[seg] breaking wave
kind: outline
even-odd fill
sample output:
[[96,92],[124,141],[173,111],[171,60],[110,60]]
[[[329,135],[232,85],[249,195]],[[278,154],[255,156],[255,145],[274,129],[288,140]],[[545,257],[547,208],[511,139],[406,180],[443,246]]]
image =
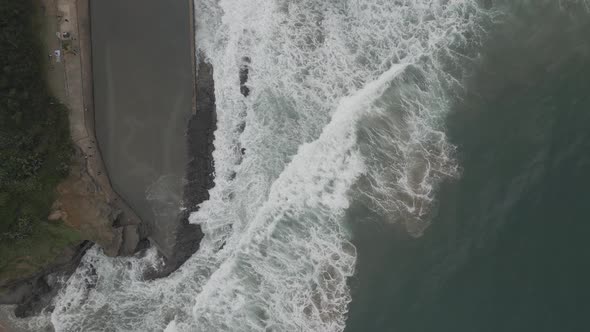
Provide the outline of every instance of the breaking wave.
[[57,331],[91,330],[96,331],[343,331],[350,297],[347,281],[354,273],[356,254],[345,213],[352,200],[359,200],[393,222],[403,222],[409,232],[418,236],[428,224],[439,182],[459,174],[453,148],[445,138],[443,123],[450,99],[449,92],[460,86],[459,61],[468,54],[462,50],[475,46],[484,34],[479,21],[487,14],[474,1],[384,0],[273,0],[200,0],[196,2],[197,42],[200,54],[213,64],[218,122],[215,137],[215,185],[208,200],[189,219],[201,225],[205,235],[198,252],[168,278],[143,281],[144,272],[162,264],[154,249],[141,256],[126,258],[106,258],[97,247],[89,251],[63,291],[57,297],[51,320]]

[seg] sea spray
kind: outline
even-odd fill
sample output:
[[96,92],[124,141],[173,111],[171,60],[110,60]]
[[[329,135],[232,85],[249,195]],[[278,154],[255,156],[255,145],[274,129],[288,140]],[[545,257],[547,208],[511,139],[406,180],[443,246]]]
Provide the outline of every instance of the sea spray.
[[[346,279],[354,273],[355,253],[343,216],[352,199],[367,199],[387,212],[397,208],[381,204],[389,198],[404,199],[404,187],[413,191],[399,208],[412,207],[424,196],[426,204],[434,199],[437,180],[452,172],[454,164],[439,121],[446,111],[443,92],[432,83],[453,82],[455,76],[446,74],[448,66],[437,66],[437,58],[455,59],[449,47],[479,39],[478,21],[484,14],[474,1],[318,1],[272,1],[204,0],[196,2],[197,46],[214,68],[218,128],[215,134],[215,186],[191,221],[201,224],[205,234],[198,252],[169,277],[145,282],[141,274],[160,263],[154,250],[144,257],[107,258],[97,248],[90,251],[57,300],[51,319],[56,330],[137,331],[177,330],[182,331],[314,330],[342,331],[350,297]],[[396,155],[395,170],[382,167],[378,157],[388,151],[392,140],[399,147],[408,146],[408,152]],[[248,95],[243,94],[240,79],[244,58],[248,58]],[[369,121],[383,117],[390,119],[383,131],[363,128]],[[375,188],[356,185],[364,179],[379,186]],[[428,219],[426,214],[418,213],[419,221]],[[418,169],[413,178],[402,176]],[[410,76],[422,77],[420,85]],[[413,145],[401,144],[409,137]],[[395,114],[395,104],[403,112]],[[390,186],[399,182],[408,186]],[[438,157],[450,156],[445,162]]]
[[390,81],[404,69],[405,65],[396,65],[374,82],[370,83],[352,96],[343,99],[331,122],[316,141],[301,146],[297,154],[271,187],[269,197],[247,229],[231,255],[211,277],[209,281],[197,298],[194,311],[197,325],[205,330],[214,330],[220,327],[225,330],[242,331],[271,329],[276,330],[339,331],[343,329],[346,309],[349,298],[346,282],[354,270],[355,252],[342,223],[343,213],[349,204],[346,193],[359,175],[365,170],[356,146],[356,124],[362,113],[372,109],[371,105],[383,92]]

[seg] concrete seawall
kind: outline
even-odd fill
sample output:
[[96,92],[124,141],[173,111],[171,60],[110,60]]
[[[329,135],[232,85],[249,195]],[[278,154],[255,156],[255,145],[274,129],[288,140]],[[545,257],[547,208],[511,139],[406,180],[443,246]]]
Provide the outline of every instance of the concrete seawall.
[[174,271],[188,259],[192,254],[198,250],[203,233],[199,225],[190,224],[188,220],[190,213],[198,210],[198,205],[209,198],[209,191],[214,185],[214,164],[212,155],[214,148],[213,142],[216,123],[215,93],[213,75],[213,67],[205,61],[205,57],[201,55],[197,56],[195,37],[196,23],[194,19],[194,5],[193,0],[187,0],[189,4],[191,47],[191,63],[193,76],[192,115],[187,123],[186,134],[186,151],[188,158],[185,173],[185,183],[183,189],[183,210],[180,214],[174,237],[175,243],[168,257],[164,270],[155,272],[147,278],[163,277]]

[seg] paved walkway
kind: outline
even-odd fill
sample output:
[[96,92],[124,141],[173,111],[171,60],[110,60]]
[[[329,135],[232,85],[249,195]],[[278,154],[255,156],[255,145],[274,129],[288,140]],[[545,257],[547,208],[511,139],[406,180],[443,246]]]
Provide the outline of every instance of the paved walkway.
[[42,18],[41,37],[46,50],[49,62],[47,74],[48,82],[52,94],[60,100],[65,101],[66,97],[66,89],[64,65],[63,61],[57,63],[52,51],[61,49],[60,43],[56,35],[58,29],[56,0],[40,0],[40,6]]

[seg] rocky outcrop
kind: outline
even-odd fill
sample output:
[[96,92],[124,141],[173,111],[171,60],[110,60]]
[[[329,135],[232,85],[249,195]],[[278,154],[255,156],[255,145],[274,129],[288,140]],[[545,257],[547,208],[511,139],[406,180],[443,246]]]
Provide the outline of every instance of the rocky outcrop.
[[[79,39],[80,56],[68,54],[66,73],[70,89],[67,103],[71,111],[70,118],[71,131],[76,151],[68,178],[57,187],[57,198],[48,219],[62,222],[79,231],[84,241],[75,246],[66,248],[56,261],[50,263],[32,276],[0,285],[6,291],[0,294],[0,304],[18,304],[16,314],[20,317],[28,316],[48,307],[61,286],[56,280],[67,278],[75,270],[86,250],[96,243],[110,256],[131,255],[148,247],[151,242],[147,239],[154,234],[146,224],[142,222],[130,207],[112,188],[104,166],[94,132],[94,113],[88,15],[88,0],[77,1],[77,6],[73,6],[74,1],[62,0],[70,6],[72,15],[76,7],[78,20],[71,23],[80,30],[73,32]],[[194,111],[187,128],[187,141],[189,161],[186,170],[187,182],[184,187],[183,201],[186,209],[180,214],[172,254],[166,257],[167,264],[163,271],[153,271],[147,278],[167,276],[185,262],[199,247],[203,234],[199,225],[189,224],[188,218],[201,202],[209,199],[209,191],[214,185],[213,143],[216,121],[213,67],[200,55],[200,62],[196,64]]]
[[187,207],[183,214],[179,228],[175,251],[176,267],[188,259],[198,248],[203,235],[199,225],[189,224],[188,219],[190,212],[196,211],[198,205],[209,198],[209,191],[214,185],[214,163],[212,154],[214,149],[213,139],[216,128],[216,116],[213,71],[213,66],[205,61],[204,56],[200,56],[200,61],[197,66],[196,87],[196,112],[190,120],[187,131],[189,162],[187,166],[187,183],[184,190],[184,201]]
[[35,314],[50,305],[51,301],[62,285],[58,283],[58,279],[66,279],[74,272],[86,250],[95,244],[103,248],[105,254],[111,256],[130,255],[136,252],[140,246],[140,224],[125,224],[129,219],[125,217],[125,212],[117,206],[87,172],[86,160],[81,151],[77,150],[70,168],[70,174],[57,188],[57,198],[53,206],[53,210],[48,219],[55,222],[62,222],[72,228],[78,230],[82,240],[79,244],[66,247],[56,260],[39,269],[36,273],[29,277],[14,280],[7,280],[0,282],[0,289],[4,290],[0,295],[0,304],[18,304],[15,314],[19,317],[24,317]]
[[95,243],[102,247],[105,253],[110,256],[129,255],[133,253],[139,241],[138,224],[130,224],[122,225],[120,220],[125,220],[125,213],[114,204],[100,186],[88,173],[86,163],[88,158],[78,151],[71,167],[70,174],[67,179],[57,186],[58,194],[50,219],[59,217],[65,224],[80,231],[82,237]]
[[185,187],[185,194],[186,204],[191,207],[195,207],[202,202],[209,199],[209,191],[214,185],[214,163],[212,154],[214,149],[213,139],[216,128],[216,112],[213,73],[213,66],[209,63],[205,61],[204,56],[201,56],[197,68],[196,91],[196,112],[190,120],[187,131],[189,162],[187,166],[187,183]]
[[173,252],[166,259],[165,268],[161,271],[152,271],[145,275],[147,279],[163,277],[168,275],[179,267],[193,254],[198,250],[203,234],[199,225],[190,224],[188,219],[191,212],[198,210],[198,205],[209,198],[209,191],[214,185],[214,164],[212,155],[214,148],[213,140],[216,127],[216,116],[213,71],[213,67],[203,56],[199,56],[200,60],[197,65],[197,71],[195,93],[196,98],[195,113],[190,119],[187,130],[188,150],[189,162],[186,169],[186,177],[187,181],[184,188],[183,200],[186,208],[180,216]]
[[17,304],[15,315],[18,317],[26,317],[37,313],[50,305],[51,301],[58,291],[60,287],[59,283],[61,279],[65,278],[73,273],[77,267],[86,251],[94,244],[89,241],[84,241],[78,245],[65,248],[61,255],[53,262],[35,274],[23,280],[12,281],[5,284],[0,284],[4,290],[0,295],[0,304]]

